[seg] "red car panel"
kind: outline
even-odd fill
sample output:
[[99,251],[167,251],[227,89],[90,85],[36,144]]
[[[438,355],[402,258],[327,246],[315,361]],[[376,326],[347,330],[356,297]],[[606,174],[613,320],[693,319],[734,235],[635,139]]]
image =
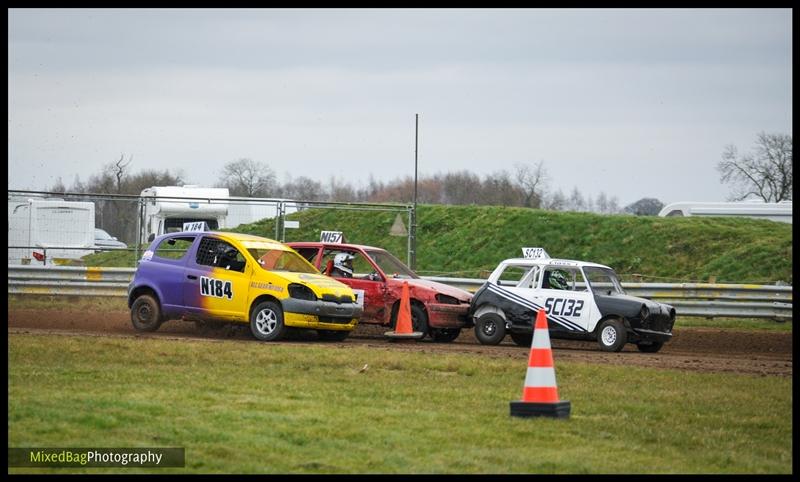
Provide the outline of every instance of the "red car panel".
[[[403,282],[408,282],[412,305],[416,303],[423,306],[427,320],[428,327],[432,329],[458,329],[472,325],[467,316],[472,293],[441,283],[420,278],[394,256],[381,248],[351,244],[338,244],[318,242],[292,242],[286,243],[326,274],[332,259],[331,254],[343,251],[348,252],[356,256],[354,267],[354,277],[334,277],[355,290],[364,290],[364,312],[359,322],[384,325],[391,325],[393,310],[401,296]],[[381,265],[398,268],[399,273],[386,273]]]

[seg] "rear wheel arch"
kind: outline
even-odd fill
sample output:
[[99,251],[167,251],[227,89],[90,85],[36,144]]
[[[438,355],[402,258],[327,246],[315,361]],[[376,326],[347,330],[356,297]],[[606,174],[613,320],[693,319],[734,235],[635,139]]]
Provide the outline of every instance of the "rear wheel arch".
[[152,287],[145,285],[142,286],[139,286],[132,291],[128,297],[128,308],[130,309],[136,299],[142,295],[149,295],[153,297],[160,307],[162,305],[160,297],[156,291]]
[[498,315],[505,321],[507,321],[507,317],[502,309],[493,305],[488,304],[484,304],[477,309],[473,315],[475,319],[479,318],[482,315],[486,313],[494,313]]

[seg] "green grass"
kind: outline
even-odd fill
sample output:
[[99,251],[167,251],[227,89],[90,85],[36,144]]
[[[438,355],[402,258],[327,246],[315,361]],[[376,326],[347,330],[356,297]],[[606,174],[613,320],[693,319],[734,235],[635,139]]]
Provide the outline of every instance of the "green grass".
[[[420,274],[462,277],[486,277],[502,259],[521,256],[521,247],[543,247],[554,257],[591,261],[612,266],[625,281],[661,282],[702,282],[772,284],[778,281],[792,283],[792,225],[764,220],[723,217],[656,217],[548,211],[515,207],[420,205],[418,209],[417,252],[417,267]],[[286,241],[317,241],[322,230],[343,231],[348,242],[384,247],[403,260],[407,260],[407,237],[389,235],[398,212],[374,212],[333,209],[310,209],[290,215],[288,219],[300,221],[300,229],[286,229]],[[87,257],[84,261],[87,266],[135,266],[130,254],[104,253]],[[234,231],[275,238],[274,220],[263,221],[237,227]],[[408,217],[404,212],[400,217],[408,229]]]
[[[510,418],[509,402],[520,398],[527,364],[525,358],[498,358],[461,354],[438,354],[435,358],[424,352],[307,343],[205,342],[152,339],[56,337],[9,334],[8,447],[127,446],[185,446],[187,466],[180,469],[139,469],[144,472],[309,473],[792,473],[792,382],[790,378],[718,374],[555,362],[560,398],[572,401],[572,414],[568,420]],[[12,469],[8,472],[74,472],[80,469]],[[82,469],[86,472],[131,472],[127,469]]]

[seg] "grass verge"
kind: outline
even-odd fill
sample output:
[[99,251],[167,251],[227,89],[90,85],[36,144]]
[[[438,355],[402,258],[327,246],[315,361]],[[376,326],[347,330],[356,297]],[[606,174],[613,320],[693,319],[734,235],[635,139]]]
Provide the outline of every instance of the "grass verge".
[[[179,469],[138,469],[142,472],[249,473],[792,473],[792,381],[783,377],[762,377],[566,363],[557,363],[559,394],[573,404],[569,420],[510,418],[509,402],[520,397],[526,369],[518,360],[495,359],[465,354],[444,354],[433,357],[421,351],[401,351],[328,344],[275,344],[80,337],[9,334],[8,447],[127,446],[186,447],[187,466]],[[23,469],[9,468],[9,472],[132,472],[128,469]]]

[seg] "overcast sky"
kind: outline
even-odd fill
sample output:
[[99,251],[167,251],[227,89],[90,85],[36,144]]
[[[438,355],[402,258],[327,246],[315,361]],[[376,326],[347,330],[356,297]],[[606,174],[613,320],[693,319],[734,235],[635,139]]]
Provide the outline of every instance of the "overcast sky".
[[513,171],[515,164],[544,161],[551,191],[559,188],[567,195],[575,186],[587,196],[616,196],[622,207],[643,197],[655,197],[666,203],[683,200],[724,200],[730,191],[714,169],[727,143],[748,151],[760,131],[792,134],[792,21],[790,9],[748,10],[673,10],[313,9],[291,10],[9,9],[8,14],[8,189],[50,188],[60,176],[69,187],[77,174],[84,181],[122,154],[133,157],[132,169],[180,169],[191,184],[214,185],[223,163],[245,157],[270,164],[281,181],[302,175],[324,182],[331,176],[362,186],[371,176],[383,182],[414,174],[414,114],[419,113],[419,172],[421,176],[467,169],[481,176],[503,169]]

